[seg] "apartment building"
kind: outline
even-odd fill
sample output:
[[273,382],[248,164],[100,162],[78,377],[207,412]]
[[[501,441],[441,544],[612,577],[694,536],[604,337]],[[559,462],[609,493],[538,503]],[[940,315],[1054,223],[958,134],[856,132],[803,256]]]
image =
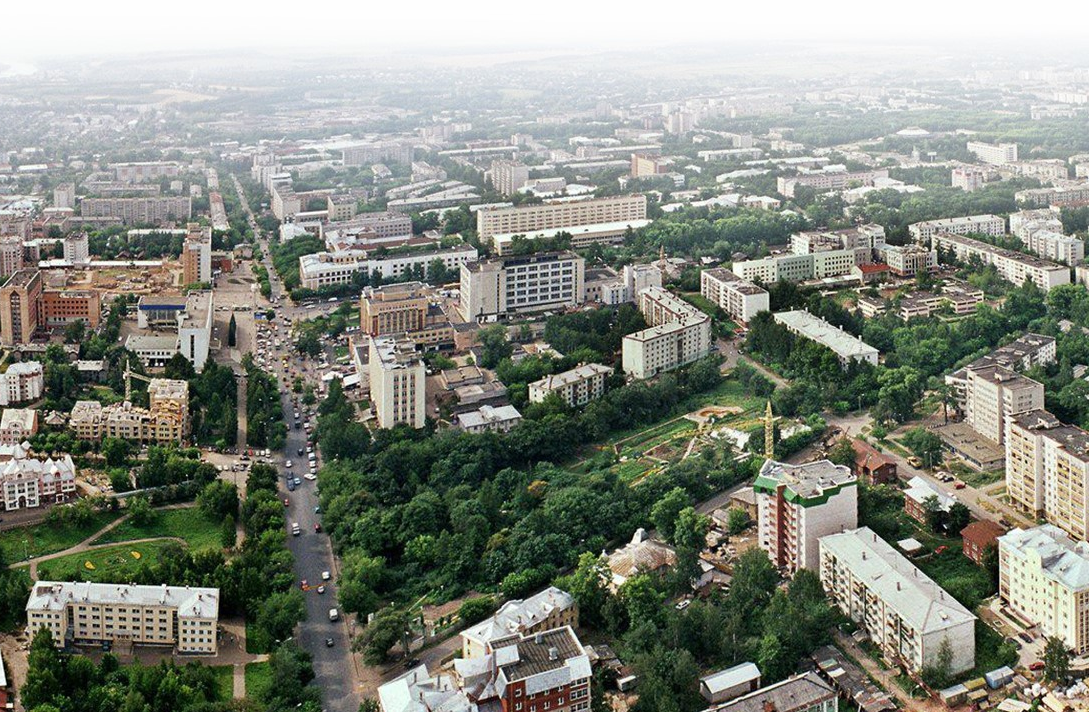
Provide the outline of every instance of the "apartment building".
[[888,179],[888,171],[884,169],[854,172],[848,172],[840,167],[826,166],[824,170],[800,173],[794,176],[777,178],[777,192],[789,198],[795,198],[795,191],[798,186],[807,186],[819,191],[828,190],[842,190],[854,183],[866,187],[872,187],[878,179]]
[[965,422],[975,431],[992,442],[999,444],[1004,442],[1007,419],[1011,416],[1044,408],[1044,385],[1003,366],[995,365],[969,369],[967,373],[967,384],[965,406]]
[[[410,216],[405,214],[385,211],[387,212],[364,213],[358,214],[340,224],[330,224],[327,229],[341,234],[350,233],[366,233],[375,241],[390,241],[408,239],[413,236],[412,221]],[[351,204],[355,205],[354,198]],[[330,215],[330,222],[333,222]]]
[[489,618],[466,629],[461,632],[463,659],[481,658],[489,653],[493,642],[515,634],[527,635],[569,626],[578,627],[578,604],[570,594],[554,586],[550,586],[544,590],[524,600],[518,599],[507,601]]
[[538,253],[524,256],[501,257],[465,264],[461,266],[459,310],[467,321],[491,321],[512,314],[564,309],[582,304],[585,300],[585,260],[572,251]]
[[[66,454],[55,459],[50,457],[43,460],[31,456],[29,450],[18,443],[0,447],[0,490],[5,511],[13,511],[66,501],[75,494],[76,468],[70,455]],[[5,410],[5,416],[12,410]]]
[[302,211],[303,207],[302,198],[295,193],[289,176],[285,183],[274,183],[269,186],[270,196],[270,207],[275,217],[282,222],[292,221],[295,215]]
[[5,372],[0,373],[0,406],[8,406],[40,399],[44,392],[44,369],[41,363],[36,361],[24,361],[10,364]]
[[1006,143],[992,144],[976,141],[969,141],[966,146],[967,150],[983,162],[992,165],[1004,165],[1018,161],[1018,147],[1016,143]]
[[932,240],[932,246],[939,252],[943,250],[952,254],[961,262],[967,262],[973,257],[980,259],[984,265],[993,265],[1000,276],[1015,285],[1022,285],[1027,278],[1045,292],[1054,287],[1070,283],[1070,271],[1069,267],[1018,252],[998,247],[960,235],[937,233]]
[[822,536],[857,528],[857,478],[849,468],[824,460],[798,465],[783,463],[767,459],[753,485],[758,507],[757,527],[759,544],[777,568],[789,575],[803,568],[817,571],[819,563],[818,541]]
[[374,407],[378,428],[390,428],[405,423],[416,430],[425,426],[425,385],[426,367],[416,351],[416,344],[407,338],[386,335],[370,338],[368,366],[371,398]]
[[486,172],[485,181],[490,183],[497,192],[504,195],[511,195],[517,192],[526,185],[530,177],[530,168],[522,163],[506,160],[492,161],[490,170]]
[[182,246],[181,261],[183,274],[182,279],[183,285],[201,284],[211,284],[212,280],[211,254],[212,250],[212,230],[209,226],[203,228],[198,224],[190,224]]
[[1075,426],[1065,424],[1046,410],[1040,409],[1011,416],[1008,421],[1005,454],[1007,492],[1010,503],[1035,517],[1045,519],[1078,540],[1089,540],[1089,433]]
[[400,280],[421,269],[426,277],[436,260],[440,261],[446,270],[457,272],[462,265],[477,260],[479,251],[467,244],[445,249],[408,250],[380,256],[370,256],[365,250],[351,250],[303,255],[299,257],[299,268],[301,287],[317,291],[325,287],[350,284],[357,273],[371,274],[378,272],[384,280]]
[[744,695],[706,708],[703,712],[838,712],[839,695],[833,687],[815,672],[805,672],[756,690]]
[[669,167],[673,161],[672,159],[659,155],[644,153],[632,153],[629,175],[634,178],[640,178],[653,177],[665,174],[669,172]]
[[96,401],[76,401],[69,417],[69,427],[78,438],[95,441],[99,441],[105,437],[119,438],[144,443],[166,444],[183,442],[189,433],[188,382],[169,379],[153,379],[148,388],[149,408],[140,408],[127,401],[106,406]]
[[952,235],[981,234],[998,237],[1006,234],[1006,224],[1004,219],[996,215],[985,214],[919,222],[909,225],[909,234],[915,243],[924,246],[937,247],[933,243],[933,238],[940,233]]
[[733,319],[747,324],[757,312],[770,310],[769,294],[766,290],[742,279],[732,272],[721,267],[701,271],[701,295],[722,309]]
[[1069,182],[1060,186],[1019,191],[1014,196],[1018,204],[1030,207],[1039,207],[1073,205],[1081,204],[1089,200],[1089,182]]
[[879,250],[879,258],[888,264],[890,272],[900,277],[913,277],[922,272],[928,272],[937,268],[937,252],[918,245],[910,244],[909,245],[897,246],[887,245]]
[[936,662],[942,648],[947,645],[952,653],[950,672],[955,675],[975,667],[975,616],[869,528],[863,527],[855,530],[826,536],[820,540],[820,579],[829,599],[846,615],[856,622],[888,659],[916,674]]
[[39,581],[34,584],[26,605],[28,635],[32,636],[40,627],[49,629],[58,648],[73,645],[143,645],[172,648],[179,654],[215,655],[218,649],[217,636],[219,605],[219,589],[164,585],[158,586],[45,581]]
[[639,293],[639,308],[650,327],[624,337],[622,344],[622,363],[624,371],[636,379],[645,379],[690,363],[707,355],[711,347],[711,318],[697,308],[660,287],[648,287]]
[[192,201],[190,197],[137,197],[131,198],[115,197],[113,198],[84,198],[80,204],[81,216],[92,218],[119,218],[122,224],[131,225],[159,225],[165,223],[192,219]]
[[833,351],[836,355],[842,367],[846,369],[853,360],[877,365],[879,354],[878,350],[870,346],[858,338],[806,311],[795,310],[775,314],[774,319],[794,334],[815,342]]
[[1024,370],[1036,365],[1048,365],[1056,360],[1056,341],[1053,337],[1031,333],[1026,333],[1014,341],[971,363],[946,376],[945,383],[951,387],[961,409],[966,407],[969,371],[982,369],[991,366],[1002,366],[1010,370]]
[[113,172],[115,181],[127,183],[137,183],[147,181],[158,181],[163,178],[172,178],[180,175],[180,167],[176,162],[152,161],[150,162],[130,162],[110,164],[109,168]]
[[986,173],[982,170],[978,168],[969,166],[954,167],[951,176],[951,187],[957,187],[961,188],[966,192],[974,192],[983,188],[986,181]]
[[362,165],[364,166],[378,163],[390,162],[410,165],[414,158],[414,147],[410,144],[405,144],[392,141],[378,141],[374,142],[354,144],[341,147],[341,155],[344,166]]
[[1072,265],[1080,264],[1085,258],[1085,245],[1082,239],[1064,234],[1058,209],[1035,209],[1021,211],[1010,215],[1010,232],[1021,240],[1028,250],[1041,257]]
[[53,207],[60,209],[74,209],[76,206],[76,191],[75,184],[71,182],[66,182],[56,186],[53,191]]
[[339,194],[327,196],[327,205],[328,221],[333,222],[348,221],[356,217],[358,201],[356,197],[352,195]]
[[518,207],[506,207],[484,208],[477,211],[477,228],[480,240],[491,240],[495,234],[522,234],[539,230],[568,228],[573,226],[646,220],[646,195],[626,195],[601,198],[563,198],[542,204]]
[[456,427],[464,432],[473,433],[495,432],[507,433],[522,421],[522,414],[512,405],[495,406],[484,404],[479,409],[456,414],[455,419]]
[[0,446],[5,445],[15,446],[25,442],[38,432],[38,410],[27,408],[10,408],[5,408],[0,419]]
[[566,236],[572,249],[582,249],[594,244],[621,244],[631,231],[642,228],[650,224],[650,220],[636,220],[588,224],[558,228],[551,228],[523,233],[511,233],[497,234],[492,237],[493,245],[498,255],[508,255],[513,251],[517,241],[523,240],[528,241],[552,238],[562,234]]
[[0,277],[5,277],[24,268],[24,249],[22,236],[14,235],[0,237]]
[[528,385],[528,401],[536,403],[542,402],[551,395],[555,394],[570,407],[579,407],[604,395],[606,379],[613,374],[613,369],[598,363],[587,363],[561,373],[549,375]]
[[1014,529],[997,538],[999,561],[999,596],[1017,616],[1032,625],[1037,625],[1044,636],[1061,638],[1068,648],[1080,656],[1089,653],[1089,544],[1083,541],[1076,542],[1055,526],[1046,524],[1028,529]]
[[39,271],[35,269],[22,269],[13,273],[0,288],[0,345],[7,346],[30,343],[41,322],[40,313],[43,285]]
[[70,264],[85,264],[90,260],[89,241],[88,235],[83,232],[79,232],[65,237],[62,242],[63,254],[63,259]]

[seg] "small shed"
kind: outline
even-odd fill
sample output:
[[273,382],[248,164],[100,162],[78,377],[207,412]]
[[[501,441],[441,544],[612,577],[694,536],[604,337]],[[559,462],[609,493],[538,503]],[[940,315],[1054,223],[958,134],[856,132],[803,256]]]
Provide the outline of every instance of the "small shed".
[[903,551],[910,556],[920,553],[924,548],[921,542],[914,538],[909,537],[898,541],[897,546]]
[[951,707],[959,706],[967,699],[968,689],[962,684],[958,684],[940,691],[939,695],[942,701],[946,706]]
[[713,673],[700,679],[700,694],[710,703],[721,703],[752,692],[760,688],[761,680],[761,673],[758,667],[752,662],[746,662],[736,666]]
[[1014,672],[1009,666],[1004,666],[986,673],[984,676],[987,686],[992,689],[998,689],[1008,684],[1013,680]]

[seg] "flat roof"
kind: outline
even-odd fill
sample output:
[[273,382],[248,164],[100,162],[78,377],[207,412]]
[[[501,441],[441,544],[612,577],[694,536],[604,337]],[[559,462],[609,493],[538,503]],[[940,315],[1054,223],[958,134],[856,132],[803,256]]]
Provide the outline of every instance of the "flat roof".
[[848,467],[834,464],[829,460],[821,460],[797,465],[768,459],[763,464],[753,487],[758,491],[773,489],[780,484],[784,484],[792,492],[805,499],[809,499],[821,496],[826,491],[836,489],[845,485],[857,483],[857,478]]
[[704,685],[713,693],[728,689],[760,678],[761,673],[757,665],[751,662],[745,662],[740,664],[700,678],[700,682]]
[[94,604],[119,604],[155,606],[162,605],[176,607],[180,617],[218,618],[219,589],[186,586],[109,584],[85,582],[38,581],[34,586],[26,605],[27,611],[40,610],[63,611],[68,603],[86,602]]
[[878,350],[854,336],[806,311],[795,310],[773,314],[776,321],[798,331],[801,335],[829,348],[840,356],[846,358],[880,354]]
[[598,363],[586,363],[564,372],[550,375],[529,384],[530,389],[535,387],[552,390],[598,375],[607,375],[612,373],[613,369]]
[[1035,410],[1010,416],[1012,422],[1027,430],[1038,432],[1046,432],[1046,436],[1057,443],[1066,451],[1084,461],[1089,460],[1089,433],[1079,427],[1061,422],[1056,416],[1045,410]]
[[1067,266],[1063,265],[1031,255],[1000,247],[962,235],[939,232],[935,237],[1014,261],[1036,268],[1054,270],[1069,270]]
[[491,237],[495,244],[511,242],[515,236],[521,236],[527,239],[537,239],[551,237],[561,233],[568,233],[573,237],[585,236],[600,233],[609,233],[622,232],[629,228],[638,229],[650,224],[650,219],[636,219],[635,220],[575,225],[520,232],[496,234]]
[[180,310],[185,309],[187,302],[187,295],[142,295],[138,302],[138,309],[143,310],[153,310],[169,309]]
[[1081,590],[1089,587],[1089,543],[1073,541],[1059,528],[1049,523],[1029,529],[1014,529],[999,537],[997,542],[1008,551],[1016,551],[1020,556],[1029,551],[1035,552],[1040,558],[1042,571],[1046,577],[1070,589]]
[[134,334],[127,337],[125,343],[125,348],[138,353],[141,351],[164,351],[177,350],[179,341],[178,336],[140,335]]

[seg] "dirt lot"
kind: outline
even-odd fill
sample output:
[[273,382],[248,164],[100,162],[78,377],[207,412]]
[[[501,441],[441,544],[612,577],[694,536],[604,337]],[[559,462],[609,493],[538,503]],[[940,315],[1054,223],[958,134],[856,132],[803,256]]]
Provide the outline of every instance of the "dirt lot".
[[[3,663],[10,689],[16,691],[22,688],[26,680],[28,662],[27,658],[28,654],[29,639],[25,637],[25,633],[21,632],[16,636],[5,634],[0,634],[0,652],[3,658]],[[23,710],[20,702],[16,699],[15,710]]]

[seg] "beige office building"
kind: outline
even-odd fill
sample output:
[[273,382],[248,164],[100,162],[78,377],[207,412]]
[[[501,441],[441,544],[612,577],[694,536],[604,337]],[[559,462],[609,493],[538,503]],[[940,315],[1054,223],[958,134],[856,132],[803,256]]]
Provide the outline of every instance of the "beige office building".
[[1089,539],[1089,434],[1080,428],[1065,424],[1046,410],[1036,410],[1009,417],[1005,453],[1007,495],[1013,505],[1036,517],[1042,517],[1078,540]]
[[701,271],[701,295],[723,310],[732,318],[747,324],[758,312],[770,310],[769,293],[764,289],[742,279],[732,272],[723,268],[714,268]]
[[1032,625],[1037,625],[1044,636],[1060,638],[1078,657],[1089,653],[1089,545],[1082,541],[1076,543],[1057,527],[1047,524],[1029,529],[1014,529],[997,539],[999,560],[999,595],[1016,615]]
[[371,399],[379,428],[391,428],[402,423],[417,429],[425,426],[425,384],[426,368],[416,349],[415,343],[407,338],[392,336],[379,336],[370,338],[368,367]]
[[170,647],[180,654],[216,655],[217,651],[217,630],[219,606],[219,589],[184,586],[161,586],[39,581],[33,587],[26,605],[28,635],[32,636],[40,628],[49,628],[56,646],[109,644],[121,648],[134,645]]
[[409,282],[374,288],[369,288],[364,291],[361,300],[361,330],[371,336],[376,336],[404,332],[413,332],[423,329],[429,302],[422,283],[418,282]]
[[530,171],[529,167],[521,163],[507,160],[499,160],[492,163],[490,169],[485,177],[492,185],[495,190],[504,195],[510,195],[520,190],[529,181]]
[[968,371],[968,384],[966,394],[965,421],[979,434],[997,444],[1004,443],[1006,423],[1009,416],[1044,408],[1044,385],[1007,368],[995,365]]
[[626,195],[603,198],[577,199],[566,198],[547,203],[520,207],[498,208],[484,208],[477,211],[478,235],[481,241],[489,241],[497,234],[520,234],[541,230],[591,224],[626,222],[646,219],[647,201],[645,195]]
[[530,402],[541,402],[554,393],[570,407],[578,407],[604,395],[606,378],[614,372],[611,368],[597,363],[587,363],[562,373],[550,375],[529,384],[528,389]]
[[181,257],[183,273],[182,284],[187,285],[199,283],[210,284],[212,280],[211,253],[212,249],[212,231],[211,227],[203,228],[198,224],[189,224],[188,233],[183,243]]
[[638,298],[640,310],[650,327],[624,337],[622,344],[622,363],[624,371],[636,379],[646,379],[688,364],[711,353],[711,318],[697,308],[660,287],[648,287],[641,291]]
[[491,321],[511,314],[552,310],[559,311],[585,303],[585,259],[572,252],[559,252],[537,253],[525,256],[503,257],[463,264],[461,268],[459,310],[467,321]]

